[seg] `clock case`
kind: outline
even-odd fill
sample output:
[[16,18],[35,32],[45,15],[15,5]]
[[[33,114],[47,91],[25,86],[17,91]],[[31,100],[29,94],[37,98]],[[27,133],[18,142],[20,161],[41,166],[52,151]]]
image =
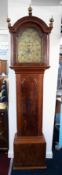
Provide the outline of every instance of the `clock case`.
[[[52,19],[50,22],[49,26],[42,20],[40,18],[33,16],[32,15],[30,10],[29,12],[29,16],[27,16],[23,17],[16,22],[12,27],[9,19],[7,20],[10,33],[11,33],[11,68],[15,70],[16,78],[16,85],[17,109],[17,133],[15,134],[14,143],[14,155],[13,168],[20,169],[24,169],[45,168],[46,166],[45,162],[46,152],[46,142],[44,136],[44,135],[42,132],[43,112],[43,82],[44,74],[45,70],[49,68],[49,35],[51,31],[52,27]],[[20,63],[17,61],[16,54],[17,56],[16,49],[17,51],[16,45],[17,47],[16,40],[17,35],[21,30],[25,30],[27,28],[33,28],[39,32],[42,33],[43,37],[43,57],[41,62],[39,63],[28,63]]]

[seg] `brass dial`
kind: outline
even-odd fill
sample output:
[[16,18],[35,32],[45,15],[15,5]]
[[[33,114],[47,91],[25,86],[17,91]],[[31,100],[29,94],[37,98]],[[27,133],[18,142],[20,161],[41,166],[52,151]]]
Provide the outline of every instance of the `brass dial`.
[[19,32],[17,38],[17,43],[16,41],[17,45],[17,61],[20,63],[40,63],[42,59],[42,47],[41,42],[42,44],[41,39],[41,38],[38,32],[35,28],[26,28],[23,32]]

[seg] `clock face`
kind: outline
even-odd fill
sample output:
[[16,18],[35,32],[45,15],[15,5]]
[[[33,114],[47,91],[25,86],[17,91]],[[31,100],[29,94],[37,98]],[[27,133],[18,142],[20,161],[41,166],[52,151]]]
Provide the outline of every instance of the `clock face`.
[[36,29],[32,27],[27,27],[29,28],[25,28],[25,30],[21,31],[17,34],[16,41],[16,59],[18,63],[41,63],[42,61],[43,56],[42,49],[42,37]]

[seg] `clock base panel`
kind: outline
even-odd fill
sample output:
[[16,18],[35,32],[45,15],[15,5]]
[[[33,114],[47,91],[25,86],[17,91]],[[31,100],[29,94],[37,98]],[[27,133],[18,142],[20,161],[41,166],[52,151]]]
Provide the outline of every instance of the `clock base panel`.
[[14,142],[14,155],[13,168],[18,169],[39,169],[46,168],[45,157],[46,147],[46,143],[43,135],[41,136],[29,136],[31,137],[27,136],[28,137],[21,136],[17,136],[16,134]]

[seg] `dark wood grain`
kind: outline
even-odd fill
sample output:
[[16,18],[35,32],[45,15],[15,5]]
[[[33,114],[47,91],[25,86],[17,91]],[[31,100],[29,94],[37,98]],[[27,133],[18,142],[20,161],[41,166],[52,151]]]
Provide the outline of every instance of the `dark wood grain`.
[[19,168],[17,167],[25,169],[24,168],[26,167],[27,169],[31,167],[32,168],[37,167],[44,168],[46,167],[45,160],[45,151],[46,145],[45,141],[44,136],[39,136],[41,137],[37,136],[27,137],[26,136],[24,137],[16,136],[14,142],[14,154],[15,152],[14,157],[14,168]]

